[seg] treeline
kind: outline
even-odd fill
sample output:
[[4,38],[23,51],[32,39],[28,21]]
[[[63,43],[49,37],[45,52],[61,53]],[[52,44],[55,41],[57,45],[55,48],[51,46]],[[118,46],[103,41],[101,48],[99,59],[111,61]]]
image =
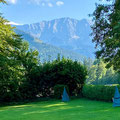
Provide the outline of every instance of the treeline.
[[85,65],[88,69],[88,77],[86,81],[87,84],[99,85],[114,84],[120,84],[120,74],[113,69],[113,67],[107,68],[106,67],[107,64],[105,63],[104,62],[102,59],[98,59],[94,61],[93,61],[89,59],[84,62]]

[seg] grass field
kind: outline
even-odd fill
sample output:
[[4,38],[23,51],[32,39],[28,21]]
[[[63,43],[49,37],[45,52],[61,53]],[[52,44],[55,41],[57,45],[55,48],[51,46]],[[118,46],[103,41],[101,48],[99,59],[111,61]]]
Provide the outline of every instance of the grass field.
[[112,103],[100,102],[87,100],[85,99],[76,99],[78,100],[73,100],[67,103],[65,103],[58,101],[53,101],[37,102],[21,105],[14,106],[0,107],[0,120],[120,120],[120,107],[114,108],[112,107]]

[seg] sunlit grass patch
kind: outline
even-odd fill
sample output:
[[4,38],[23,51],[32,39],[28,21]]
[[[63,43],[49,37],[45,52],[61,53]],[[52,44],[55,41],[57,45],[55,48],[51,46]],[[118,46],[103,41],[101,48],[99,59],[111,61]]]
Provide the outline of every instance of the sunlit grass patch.
[[94,101],[83,99],[76,99],[78,100],[73,100],[69,102],[65,103],[60,101],[50,101],[31,103],[22,105],[18,105],[3,107],[0,108],[0,120],[68,120],[66,119],[73,120],[114,120],[112,119],[119,120],[120,118],[120,108],[114,108],[112,107],[112,103],[108,103],[104,102]]

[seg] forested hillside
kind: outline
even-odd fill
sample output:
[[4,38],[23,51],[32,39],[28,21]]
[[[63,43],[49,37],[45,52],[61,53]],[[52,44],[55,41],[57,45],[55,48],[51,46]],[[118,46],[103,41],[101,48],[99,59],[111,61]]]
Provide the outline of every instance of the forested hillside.
[[22,38],[28,42],[29,42],[30,48],[35,50],[35,49],[39,51],[39,55],[41,62],[48,61],[48,60],[52,61],[50,60],[55,60],[57,57],[59,53],[62,58],[64,56],[66,58],[73,59],[71,60],[84,61],[82,60],[86,57],[84,56],[83,56],[78,53],[68,50],[63,49],[49,44],[43,43],[43,41],[42,41],[37,38],[36,38],[33,36],[27,33],[17,29],[15,29],[15,32],[20,35],[22,35]]

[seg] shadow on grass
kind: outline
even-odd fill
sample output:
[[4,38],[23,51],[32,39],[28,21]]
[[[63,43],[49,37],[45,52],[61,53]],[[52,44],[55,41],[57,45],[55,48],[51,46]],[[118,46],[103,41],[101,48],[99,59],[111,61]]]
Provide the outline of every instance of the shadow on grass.
[[[78,100],[73,100],[69,102],[52,101],[32,103],[23,105],[10,106],[6,107],[0,108],[0,111],[1,115],[3,111],[3,113],[7,112],[16,114],[15,113],[22,117],[26,118],[30,117],[33,118],[37,116],[38,117],[37,120],[42,117],[43,119],[41,120],[68,120],[66,119],[75,120],[84,120],[82,119],[89,120],[97,120],[95,119],[101,120],[105,120],[109,119],[111,120],[112,116],[116,116],[120,118],[120,115],[116,115],[119,113],[120,113],[120,107],[118,108],[114,108],[112,107],[112,103],[101,102],[97,101],[93,101],[85,99],[76,99]],[[29,119],[24,119],[27,120]],[[17,120],[16,118],[15,120]]]
[[41,114],[46,113],[44,114],[52,113],[53,114],[55,112],[59,112],[57,113],[63,112],[67,110],[73,110],[77,108],[82,108],[85,106],[71,106],[67,103],[65,103],[61,102],[61,103],[50,105],[46,105],[39,108],[42,110],[37,110],[36,112],[36,110],[31,112],[27,112],[22,115],[26,115],[31,114],[29,115],[34,114]]

